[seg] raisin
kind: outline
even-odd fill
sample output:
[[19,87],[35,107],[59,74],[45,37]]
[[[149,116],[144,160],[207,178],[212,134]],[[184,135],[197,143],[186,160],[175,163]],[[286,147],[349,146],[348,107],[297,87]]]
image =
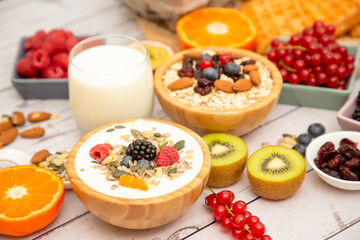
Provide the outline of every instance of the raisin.
[[199,80],[200,79],[203,77],[201,68],[197,68],[194,73],[194,77]]
[[245,66],[246,65],[251,65],[256,64],[256,61],[251,59],[249,60],[243,61],[242,60],[241,65]]
[[180,69],[178,72],[178,76],[182,78],[185,77],[190,77],[190,78],[194,76],[193,71],[188,69]]
[[213,61],[217,63],[219,62],[219,55],[213,55],[212,58]]
[[198,85],[201,87],[209,86],[213,86],[214,82],[215,81],[211,81],[204,78],[202,78],[198,80]]
[[354,158],[352,158],[345,163],[346,166],[351,168],[355,168],[359,166],[360,164],[360,159],[358,158],[352,157]]
[[353,181],[358,181],[359,178],[357,173],[352,171],[351,171],[349,167],[345,167],[341,172],[343,179]]
[[200,95],[204,96],[210,93],[211,91],[211,87],[209,86],[202,87],[196,86],[195,85],[194,90],[195,92],[200,94]]

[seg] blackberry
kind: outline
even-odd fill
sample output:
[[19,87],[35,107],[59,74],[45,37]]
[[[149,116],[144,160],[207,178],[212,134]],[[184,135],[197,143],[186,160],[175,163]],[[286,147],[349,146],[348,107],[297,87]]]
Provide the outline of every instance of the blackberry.
[[132,143],[130,143],[126,151],[126,154],[133,157],[133,158],[137,160],[144,159],[151,160],[155,159],[156,155],[156,148],[151,142],[144,140],[137,139]]

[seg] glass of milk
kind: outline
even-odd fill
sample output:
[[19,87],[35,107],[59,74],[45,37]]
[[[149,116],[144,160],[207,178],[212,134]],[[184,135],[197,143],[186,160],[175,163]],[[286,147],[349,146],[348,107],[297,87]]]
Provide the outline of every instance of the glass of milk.
[[74,46],[69,55],[68,80],[69,78],[69,94],[70,106],[75,119],[81,131],[84,133],[106,124],[117,121],[138,118],[151,118],[153,109],[154,100],[153,79],[152,70],[147,49],[140,41],[128,36],[116,34],[108,34],[88,38],[80,42]]

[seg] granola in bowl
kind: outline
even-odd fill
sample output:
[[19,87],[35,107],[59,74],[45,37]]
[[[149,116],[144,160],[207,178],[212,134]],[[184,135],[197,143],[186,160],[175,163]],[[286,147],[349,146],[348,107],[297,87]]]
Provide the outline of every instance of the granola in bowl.
[[[269,69],[260,61],[256,61],[247,56],[241,57],[237,57],[227,54],[218,55],[215,51],[209,50],[204,50],[198,59],[186,56],[180,61],[174,63],[167,69],[162,77],[166,91],[175,99],[180,101],[180,102],[205,109],[224,109],[228,110],[233,109],[240,109],[255,103],[268,95],[271,91],[273,87],[273,80]],[[190,82],[189,78],[193,79]]]

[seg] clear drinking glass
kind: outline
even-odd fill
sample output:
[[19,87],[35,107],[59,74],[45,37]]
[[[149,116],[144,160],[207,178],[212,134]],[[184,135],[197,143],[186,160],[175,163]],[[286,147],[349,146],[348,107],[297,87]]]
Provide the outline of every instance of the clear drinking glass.
[[105,124],[117,121],[136,118],[151,118],[153,109],[154,100],[153,79],[152,70],[147,49],[142,43],[134,38],[128,36],[116,34],[108,34],[88,38],[80,42],[74,46],[69,55],[68,80],[69,78],[69,97],[71,110],[80,129],[84,132],[88,132]]

